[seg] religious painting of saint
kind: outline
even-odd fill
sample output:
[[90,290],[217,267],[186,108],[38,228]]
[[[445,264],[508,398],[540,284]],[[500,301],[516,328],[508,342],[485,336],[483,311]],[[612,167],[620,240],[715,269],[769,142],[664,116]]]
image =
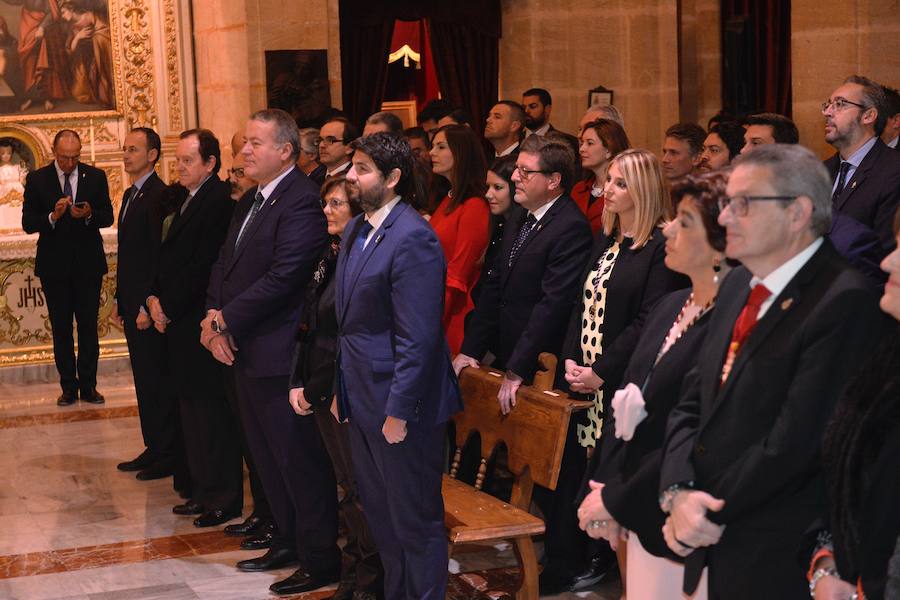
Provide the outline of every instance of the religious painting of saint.
[[0,117],[15,117],[19,120],[51,114],[111,111],[116,109],[112,34],[110,26],[110,0],[0,0]]
[[331,103],[326,50],[278,50],[265,52],[266,70],[267,100],[268,107],[282,109],[292,115],[300,127],[319,127],[329,110]]

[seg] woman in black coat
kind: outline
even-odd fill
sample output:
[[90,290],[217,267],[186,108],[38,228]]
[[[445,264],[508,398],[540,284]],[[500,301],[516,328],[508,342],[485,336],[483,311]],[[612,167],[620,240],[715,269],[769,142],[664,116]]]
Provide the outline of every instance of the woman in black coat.
[[698,177],[689,176],[674,185],[672,193],[678,208],[676,218],[665,227],[665,264],[672,270],[690,278],[692,288],[671,292],[657,303],[646,320],[621,382],[623,386],[610,401],[613,410],[605,415],[604,432],[600,440],[602,460],[592,462],[590,490],[578,511],[580,525],[591,537],[608,539],[614,548],[618,545],[620,532],[628,529],[626,580],[629,599],[681,600],[682,561],[669,551],[661,533],[666,515],[660,510],[658,489],[663,445],[668,415],[678,401],[683,380],[693,367],[704,340],[709,316],[714,307],[719,284],[726,271],[724,264],[725,230],[717,223],[719,198],[724,195],[726,178],[721,172]]
[[382,570],[374,540],[365,519],[352,467],[348,425],[337,421],[333,386],[338,338],[338,329],[335,305],[336,286],[334,277],[342,233],[349,220],[362,211],[355,199],[350,201],[348,183],[343,175],[327,179],[322,187],[323,207],[332,241],[326,248],[307,287],[303,314],[294,353],[289,396],[291,406],[299,416],[313,416],[333,465],[337,481],[343,492],[339,507],[347,526],[347,542],[343,549],[341,580],[334,598],[348,600],[352,598],[376,598],[381,594]]
[[[856,598],[870,600],[900,598],[888,583],[888,565],[900,539],[900,404],[900,264],[900,246],[882,261],[881,267],[889,276],[879,305],[889,316],[882,338],[866,365],[850,384],[833,417],[825,438],[824,457],[829,496],[828,528],[820,532],[809,570],[810,588],[816,600]],[[894,221],[895,235],[900,242],[900,209]]]

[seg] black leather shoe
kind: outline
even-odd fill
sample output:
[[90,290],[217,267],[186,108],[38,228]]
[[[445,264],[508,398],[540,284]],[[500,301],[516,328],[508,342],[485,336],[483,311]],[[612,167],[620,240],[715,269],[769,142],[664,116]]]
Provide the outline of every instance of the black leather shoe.
[[335,583],[339,577],[339,572],[335,570],[320,574],[310,574],[301,568],[285,579],[277,582],[273,584],[269,587],[270,591],[280,595],[296,594],[313,590]]
[[82,401],[94,404],[105,404],[105,397],[94,389],[89,391],[81,391],[80,398]]
[[236,566],[239,570],[249,572],[268,571],[296,564],[298,560],[296,553],[293,549],[283,548],[279,549],[270,549],[261,557],[239,561]]
[[194,526],[199,528],[216,526],[240,516],[240,511],[234,511],[228,512],[220,510],[211,510],[205,512],[193,521]]
[[243,522],[226,526],[223,531],[226,536],[237,537],[254,535],[262,531],[267,524],[266,520],[252,514],[243,521]]
[[142,481],[147,481],[159,479],[171,476],[173,475],[173,470],[171,466],[168,462],[158,462],[147,467],[140,471],[136,475],[136,479]]
[[199,515],[204,512],[204,507],[199,503],[192,501],[188,501],[188,502],[174,506],[172,510],[173,513],[182,516]]
[[76,393],[68,391],[64,391],[57,399],[57,406],[69,406],[75,403],[76,399]]
[[269,526],[262,532],[257,535],[248,537],[243,540],[240,545],[240,548],[244,550],[256,550],[267,549],[271,547],[271,543],[274,536],[275,526]]
[[119,463],[116,468],[121,471],[128,472],[139,471],[148,467],[153,463],[153,459],[148,449],[145,449],[139,456],[132,460]]

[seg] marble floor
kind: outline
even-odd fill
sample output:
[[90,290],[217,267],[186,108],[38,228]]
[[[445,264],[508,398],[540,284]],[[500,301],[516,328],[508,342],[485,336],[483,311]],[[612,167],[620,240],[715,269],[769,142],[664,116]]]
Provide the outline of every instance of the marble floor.
[[[255,555],[238,549],[238,540],[221,535],[220,529],[196,529],[189,518],[173,515],[170,508],[181,500],[172,491],[171,478],[141,483],[131,474],[117,471],[115,465],[140,453],[142,445],[132,382],[128,371],[103,375],[97,387],[108,399],[103,407],[80,403],[62,409],[55,405],[59,386],[48,383],[0,383],[0,600],[185,600],[189,599],[256,600],[275,597],[266,589],[271,583],[290,574],[291,569],[265,573],[241,573],[234,568],[235,562]],[[452,598],[504,598],[492,586],[512,579],[514,560],[508,548],[466,548],[450,561]],[[618,586],[614,581],[595,591],[554,597],[560,599],[614,600],[619,596]],[[328,589],[295,597],[306,600],[330,597]]]

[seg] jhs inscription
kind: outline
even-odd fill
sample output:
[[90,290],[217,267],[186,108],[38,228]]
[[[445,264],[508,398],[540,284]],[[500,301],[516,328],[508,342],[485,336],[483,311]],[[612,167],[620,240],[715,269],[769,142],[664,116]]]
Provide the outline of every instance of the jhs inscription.
[[19,295],[18,308],[36,308],[43,307],[45,303],[42,287],[33,285],[35,278],[29,275],[24,278],[26,285],[19,287]]

